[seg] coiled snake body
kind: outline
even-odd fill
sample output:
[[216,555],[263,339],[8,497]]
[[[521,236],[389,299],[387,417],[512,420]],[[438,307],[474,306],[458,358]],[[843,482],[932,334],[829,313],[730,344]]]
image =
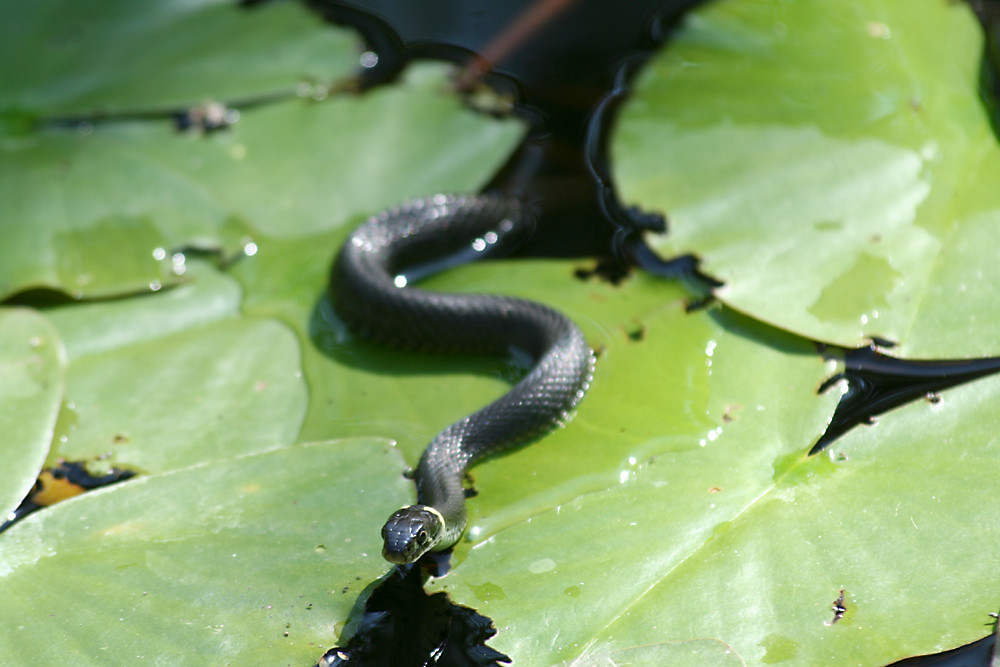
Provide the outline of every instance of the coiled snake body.
[[465,495],[462,482],[466,470],[484,457],[513,446],[544,432],[564,419],[582,397],[590,381],[594,357],[578,327],[559,312],[535,302],[505,296],[439,293],[406,286],[405,270],[437,261],[445,262],[472,247],[478,250],[497,243],[505,235],[522,236],[531,232],[533,223],[520,201],[512,197],[484,195],[468,196],[438,195],[383,212],[364,223],[348,238],[335,260],[331,278],[331,297],[337,313],[355,334],[374,341],[417,350],[506,353],[513,347],[529,354],[535,363],[529,372],[501,398],[446,428],[431,441],[416,467],[417,504],[395,511],[383,528],[383,556],[392,563],[412,563],[427,552],[447,550],[460,539],[466,524]]

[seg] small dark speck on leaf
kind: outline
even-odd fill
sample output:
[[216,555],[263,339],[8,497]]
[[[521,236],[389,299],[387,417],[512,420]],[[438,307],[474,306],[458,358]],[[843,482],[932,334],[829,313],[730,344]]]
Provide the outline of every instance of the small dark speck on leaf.
[[725,411],[722,417],[723,423],[731,423],[738,418],[738,413],[742,408],[743,406],[739,404],[733,404],[726,407]]
[[828,625],[832,625],[838,622],[844,615],[847,610],[845,603],[845,589],[840,589],[838,598],[834,602],[831,608],[834,613],[833,619],[826,624]]
[[644,324],[640,322],[636,322],[634,325],[625,329],[627,335],[630,341],[637,342],[642,342],[645,338],[646,332],[646,328]]

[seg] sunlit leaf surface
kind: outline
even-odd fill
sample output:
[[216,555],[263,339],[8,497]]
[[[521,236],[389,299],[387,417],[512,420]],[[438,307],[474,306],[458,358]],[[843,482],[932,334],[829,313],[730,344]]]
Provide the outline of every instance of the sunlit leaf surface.
[[728,304],[755,317],[815,339],[856,347],[873,335],[899,343],[898,354],[910,357],[990,356],[997,353],[998,320],[992,286],[999,280],[995,244],[987,240],[1000,218],[1000,153],[978,92],[982,34],[966,4],[927,0],[903,4],[873,0],[817,4],[759,1],[711,3],[688,19],[672,45],[644,72],[625,111],[615,142],[616,169],[626,200],[669,212],[672,233],[659,244],[665,250],[695,251],[705,260],[704,269],[728,283],[718,294]]
[[26,308],[1,308],[0,313],[0,421],[4,426],[0,449],[4,460],[0,468],[0,518],[14,509],[32,486],[49,449],[65,384],[64,352],[57,332],[45,318]]
[[364,531],[405,497],[405,480],[377,474],[398,456],[384,441],[354,440],[303,445],[137,479],[72,499],[31,516],[4,534],[0,547],[0,589],[5,599],[30,601],[30,605],[5,604],[0,612],[0,634],[7,664],[54,664],[64,661],[91,665],[152,663],[197,664],[245,661],[266,664],[312,664],[331,646],[359,592],[383,571],[378,535]]

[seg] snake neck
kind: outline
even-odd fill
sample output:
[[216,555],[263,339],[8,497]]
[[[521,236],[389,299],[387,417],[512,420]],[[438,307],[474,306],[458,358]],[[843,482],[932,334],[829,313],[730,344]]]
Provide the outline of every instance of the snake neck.
[[437,508],[443,518],[445,527],[440,539],[433,547],[432,551],[441,551],[450,548],[459,541],[466,525],[465,491],[462,483],[465,471],[469,464],[468,452],[462,447],[461,439],[454,432],[454,427],[450,427],[436,437],[429,445],[423,454],[414,475],[414,479],[417,487],[417,503]]

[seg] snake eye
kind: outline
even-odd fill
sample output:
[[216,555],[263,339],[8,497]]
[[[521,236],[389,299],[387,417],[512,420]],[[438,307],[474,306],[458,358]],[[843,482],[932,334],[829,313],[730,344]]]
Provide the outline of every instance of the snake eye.
[[428,535],[426,531],[422,530],[417,533],[416,538],[418,543],[423,544],[427,543],[428,539]]

